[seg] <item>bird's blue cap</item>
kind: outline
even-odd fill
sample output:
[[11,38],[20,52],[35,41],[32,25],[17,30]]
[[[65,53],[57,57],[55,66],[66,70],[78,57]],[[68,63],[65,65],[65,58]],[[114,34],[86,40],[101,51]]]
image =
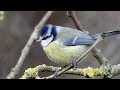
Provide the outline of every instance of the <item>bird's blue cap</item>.
[[40,36],[41,36],[45,35],[48,31],[49,28],[48,25],[44,25],[41,29],[40,32]]

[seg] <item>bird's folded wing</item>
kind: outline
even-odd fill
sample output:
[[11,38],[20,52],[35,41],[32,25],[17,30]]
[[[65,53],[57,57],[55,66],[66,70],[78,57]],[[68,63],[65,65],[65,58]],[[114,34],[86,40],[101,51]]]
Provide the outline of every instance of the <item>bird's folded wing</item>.
[[65,39],[63,44],[67,46],[71,46],[82,45],[90,45],[94,43],[95,43],[96,39],[89,35],[85,34],[84,35],[82,34],[83,35],[79,34],[81,35],[77,34],[76,36],[72,36],[69,38]]

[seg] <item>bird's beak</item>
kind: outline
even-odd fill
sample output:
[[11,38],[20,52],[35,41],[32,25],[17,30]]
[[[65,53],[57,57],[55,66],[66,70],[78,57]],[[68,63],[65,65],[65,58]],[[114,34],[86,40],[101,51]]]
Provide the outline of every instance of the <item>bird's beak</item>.
[[36,40],[36,42],[41,42],[42,38],[40,36],[39,39]]

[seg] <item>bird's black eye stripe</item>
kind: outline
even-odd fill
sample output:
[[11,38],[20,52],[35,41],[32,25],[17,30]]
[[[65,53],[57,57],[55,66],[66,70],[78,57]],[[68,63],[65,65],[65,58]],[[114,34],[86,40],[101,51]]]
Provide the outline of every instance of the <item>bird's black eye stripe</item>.
[[43,40],[45,40],[51,36],[47,36],[42,39]]

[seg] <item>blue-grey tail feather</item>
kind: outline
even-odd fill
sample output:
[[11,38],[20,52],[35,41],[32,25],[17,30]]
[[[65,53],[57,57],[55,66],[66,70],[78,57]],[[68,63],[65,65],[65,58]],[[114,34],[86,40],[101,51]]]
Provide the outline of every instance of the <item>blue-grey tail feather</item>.
[[[103,38],[104,37],[106,37],[115,35],[120,34],[120,30],[115,30],[113,31],[108,31],[104,32]],[[103,34],[102,33],[98,33],[93,35],[92,36],[96,39],[97,39],[99,35]]]

